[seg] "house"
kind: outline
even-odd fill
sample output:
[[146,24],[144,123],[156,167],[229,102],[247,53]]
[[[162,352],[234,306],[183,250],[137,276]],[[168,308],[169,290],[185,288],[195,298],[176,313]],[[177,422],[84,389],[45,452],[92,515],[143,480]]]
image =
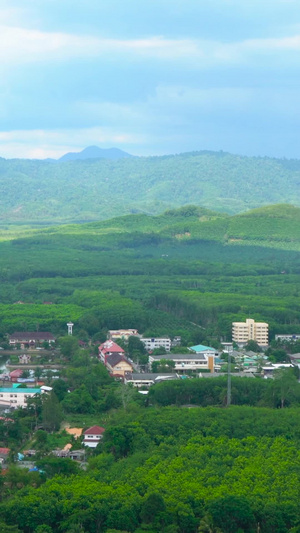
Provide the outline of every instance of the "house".
[[10,448],[2,447],[0,447],[0,465],[4,465],[2,464],[8,459],[10,451]]
[[111,340],[122,339],[127,341],[128,340],[130,336],[139,336],[138,331],[137,329],[121,329],[117,330],[109,330],[108,333],[108,339]]
[[105,364],[108,370],[112,376],[119,377],[124,377],[126,373],[131,372],[133,371],[133,367],[131,363],[127,360],[125,356],[116,353],[114,354],[108,355],[106,358]]
[[12,346],[20,345],[21,349],[28,348],[34,348],[45,342],[46,342],[50,345],[55,342],[55,337],[51,333],[47,332],[15,332],[9,336],[9,344]]
[[205,352],[197,354],[196,353],[186,354],[172,354],[155,356],[151,355],[149,357],[149,363],[151,364],[156,361],[160,361],[162,359],[172,360],[175,364],[174,372],[181,373],[186,373],[186,371],[196,371],[209,370],[210,372],[214,372],[215,356],[215,352],[212,348],[213,352]]
[[103,437],[104,431],[105,433],[105,428],[96,425],[87,429],[84,433],[84,437],[83,444],[91,448],[95,448]]
[[22,408],[26,407],[28,398],[34,397],[36,395],[41,393],[40,388],[0,388],[0,405],[9,407],[14,408],[22,407]]
[[24,369],[15,369],[9,373],[9,377],[12,382],[17,382],[18,379],[22,377]]
[[269,324],[261,322],[256,322],[252,319],[248,318],[245,322],[232,322],[232,341],[238,344],[239,346],[243,346],[249,342],[247,341],[254,340],[261,347],[268,347],[268,332]]
[[158,348],[165,348],[166,352],[170,352],[171,346],[171,339],[166,337],[167,338],[141,338],[141,343],[142,341],[145,346],[145,347],[148,352]]
[[105,364],[106,364],[106,360],[108,356],[115,355],[119,355],[123,356],[125,355],[125,351],[121,347],[111,340],[107,340],[99,346],[98,350],[99,354],[98,356],[101,361]]
[[162,381],[173,380],[178,379],[178,374],[170,374],[148,373],[129,373],[125,375],[124,381],[126,384],[130,383],[137,388],[144,387],[148,388],[153,385]]

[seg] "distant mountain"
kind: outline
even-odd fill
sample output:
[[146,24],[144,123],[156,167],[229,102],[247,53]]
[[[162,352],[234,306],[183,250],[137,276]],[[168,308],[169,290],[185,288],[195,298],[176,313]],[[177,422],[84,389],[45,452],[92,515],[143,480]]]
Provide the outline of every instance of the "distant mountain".
[[[193,204],[208,209],[230,214],[236,214],[272,204],[291,204],[300,207],[300,161],[292,160],[238,156],[222,152],[207,152],[203,151],[176,155],[149,157],[126,157],[115,160],[100,158],[61,161],[55,163],[38,160],[10,160],[0,159],[0,222],[33,222],[54,223],[79,222],[108,219],[114,217],[133,213],[158,214],[166,210]],[[246,225],[255,222],[244,216],[242,223]],[[255,225],[261,223],[256,216]],[[84,153],[91,153],[88,148]]]
[[96,146],[90,146],[79,152],[71,152],[67,153],[57,160],[61,162],[78,160],[97,159],[105,159],[116,160],[124,158],[130,158],[134,156],[117,148],[103,149]]

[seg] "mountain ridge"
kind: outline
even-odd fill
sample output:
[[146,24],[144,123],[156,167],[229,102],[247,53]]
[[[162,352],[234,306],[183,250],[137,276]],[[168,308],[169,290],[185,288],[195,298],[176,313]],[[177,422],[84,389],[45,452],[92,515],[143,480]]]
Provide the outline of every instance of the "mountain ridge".
[[84,159],[58,162],[54,165],[50,162],[38,160],[10,160],[0,159],[0,185],[2,193],[0,200],[0,222],[22,222],[69,223],[79,221],[105,220],[113,217],[132,213],[159,214],[166,210],[188,205],[192,203],[196,205],[230,214],[240,213],[269,204],[289,204],[300,205],[300,168],[296,163],[292,169],[287,160],[235,156],[227,153],[202,151],[171,156],[131,157],[113,160],[105,159]]

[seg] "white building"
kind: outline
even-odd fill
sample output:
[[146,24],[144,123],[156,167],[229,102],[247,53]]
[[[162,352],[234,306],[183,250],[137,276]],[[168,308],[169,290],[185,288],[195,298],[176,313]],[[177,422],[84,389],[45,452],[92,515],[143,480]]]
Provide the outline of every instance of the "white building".
[[35,396],[36,395],[41,393],[41,390],[38,388],[19,388],[0,388],[0,405],[9,407],[14,408],[22,407],[22,408],[26,407],[27,403],[27,399]]
[[84,437],[83,444],[91,448],[96,448],[102,438],[105,431],[105,428],[98,426],[95,425],[87,429],[84,433]]
[[168,374],[146,373],[129,373],[125,375],[124,383],[130,383],[137,388],[144,387],[148,388],[152,385],[158,383],[162,381],[178,379],[178,377],[175,373],[173,374]]
[[214,351],[210,352],[194,354],[168,354],[167,356],[161,355],[157,356],[149,355],[149,363],[151,364],[156,361],[159,361],[163,359],[174,361],[175,365],[174,371],[181,374],[187,371],[196,371],[200,372],[203,370],[209,370],[210,372],[214,372],[214,366],[215,352]]
[[275,341],[286,342],[295,342],[299,340],[300,340],[300,334],[279,334],[275,335]]
[[171,346],[171,339],[169,338],[141,338],[140,340],[143,342],[147,351],[152,351],[155,349],[163,347],[168,352],[170,352]]

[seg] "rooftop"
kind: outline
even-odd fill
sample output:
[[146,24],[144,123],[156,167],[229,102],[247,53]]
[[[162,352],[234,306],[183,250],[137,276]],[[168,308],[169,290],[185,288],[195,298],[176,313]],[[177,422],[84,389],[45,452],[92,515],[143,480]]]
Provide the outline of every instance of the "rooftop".
[[39,393],[42,391],[38,388],[21,388],[15,387],[17,388],[0,388],[0,393],[25,393],[23,394],[30,393]]
[[104,433],[105,432],[105,428],[95,425],[89,428],[85,431],[84,430],[84,435],[100,435]]
[[214,353],[215,353],[218,351],[214,348],[199,344],[191,347],[189,349],[197,353],[202,352],[210,351]]

